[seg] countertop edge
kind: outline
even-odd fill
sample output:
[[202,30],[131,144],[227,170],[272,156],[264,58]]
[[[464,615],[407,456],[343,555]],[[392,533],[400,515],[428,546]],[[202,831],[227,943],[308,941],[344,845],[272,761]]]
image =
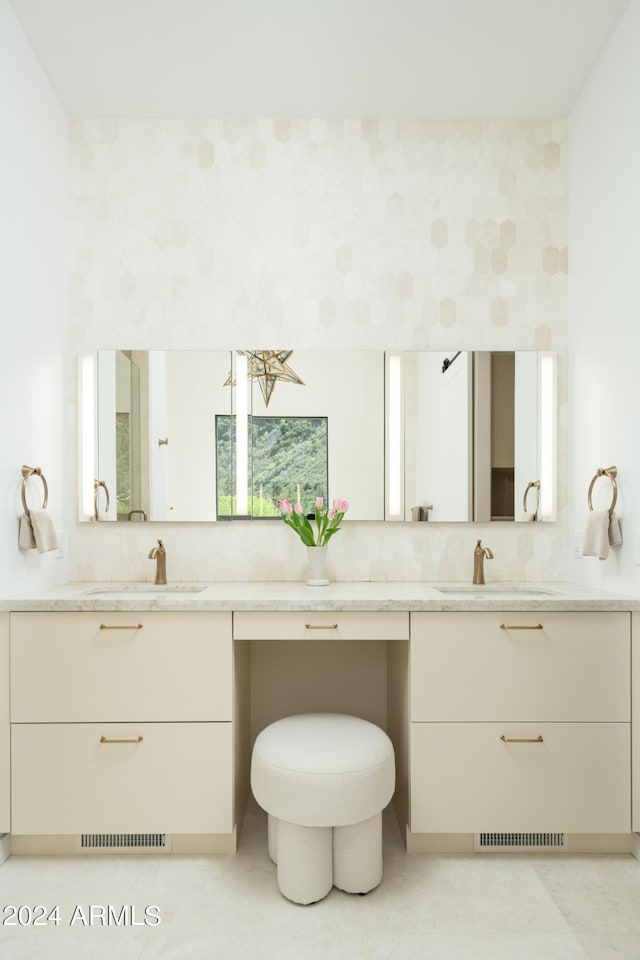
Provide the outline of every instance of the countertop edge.
[[[169,592],[151,596],[126,595],[127,590],[154,590],[153,585],[117,585],[106,583],[67,583],[0,598],[0,612],[143,612],[147,611],[188,612],[285,612],[316,611],[339,612],[510,612],[545,611],[588,612],[609,611],[630,612],[640,609],[640,597],[626,596],[565,582],[522,583],[523,591],[548,591],[548,596],[523,596],[493,595],[491,590],[500,590],[501,584],[490,584],[485,595],[481,588],[466,597],[461,591],[470,590],[468,585],[417,581],[337,582],[325,587],[312,587],[297,582],[231,581],[226,582],[199,582],[196,593],[182,594]],[[461,595],[438,595],[438,589],[446,587],[450,590],[460,589]],[[518,584],[503,588],[517,590]]]

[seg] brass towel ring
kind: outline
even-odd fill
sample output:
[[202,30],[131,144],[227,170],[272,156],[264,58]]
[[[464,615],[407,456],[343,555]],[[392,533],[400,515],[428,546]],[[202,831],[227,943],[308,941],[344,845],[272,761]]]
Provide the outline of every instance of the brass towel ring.
[[22,474],[23,478],[22,482],[21,493],[22,502],[25,514],[29,517],[30,513],[26,499],[26,488],[28,480],[32,476],[39,476],[42,482],[44,490],[42,509],[47,508],[48,498],[48,488],[46,479],[40,467],[31,467],[23,464],[22,469]]
[[109,491],[105,482],[105,481],[96,479],[94,482],[94,515],[96,520],[99,520],[98,500],[99,490],[102,486],[104,490],[106,499],[105,508],[105,513],[109,513],[110,499]]
[[537,480],[538,481],[530,481],[526,486],[523,499],[523,509],[526,514],[527,510],[527,499],[530,489],[535,488],[536,492],[535,508],[533,512],[533,516],[536,521],[540,503],[540,495],[541,481]]
[[613,466],[606,468],[599,468],[591,481],[588,491],[588,506],[590,511],[593,511],[592,497],[592,493],[596,480],[603,476],[607,476],[611,482],[612,486],[612,501],[609,510],[609,515],[613,514],[617,500],[617,466]]

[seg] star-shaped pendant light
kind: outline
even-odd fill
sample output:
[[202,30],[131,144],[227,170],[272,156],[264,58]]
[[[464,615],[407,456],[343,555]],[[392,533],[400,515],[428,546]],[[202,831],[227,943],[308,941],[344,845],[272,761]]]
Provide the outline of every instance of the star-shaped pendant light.
[[[237,354],[248,357],[248,375],[250,379],[257,381],[264,399],[265,405],[268,407],[271,396],[277,381],[287,382],[304,385],[304,381],[297,375],[287,362],[293,351],[263,350],[250,351],[246,350],[238,350]],[[230,371],[224,386],[235,385]]]

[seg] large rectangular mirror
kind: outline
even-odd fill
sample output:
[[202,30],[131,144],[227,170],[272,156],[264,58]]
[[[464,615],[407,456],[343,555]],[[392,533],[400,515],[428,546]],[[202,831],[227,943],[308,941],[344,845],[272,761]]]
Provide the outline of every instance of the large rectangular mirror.
[[[387,518],[421,521],[546,521],[555,519],[555,357],[552,353],[520,352],[453,351],[391,354],[387,358],[387,472],[390,495],[387,505]],[[396,436],[401,436],[403,451],[399,457]]]
[[[81,518],[120,521],[213,521],[278,517],[278,500],[301,501],[306,512],[313,511],[316,497],[348,499],[350,520],[383,520],[384,511],[384,354],[380,351],[151,351],[103,350],[93,357],[93,389],[80,391],[88,406],[82,432],[84,492]],[[92,357],[84,356],[80,364],[85,379]]]
[[317,496],[348,499],[351,520],[455,521],[544,520],[555,519],[555,356],[547,352],[404,352],[330,350],[155,351],[105,350],[80,357],[80,450],[81,520],[139,521],[211,521],[276,517],[278,499],[300,500],[309,513]]

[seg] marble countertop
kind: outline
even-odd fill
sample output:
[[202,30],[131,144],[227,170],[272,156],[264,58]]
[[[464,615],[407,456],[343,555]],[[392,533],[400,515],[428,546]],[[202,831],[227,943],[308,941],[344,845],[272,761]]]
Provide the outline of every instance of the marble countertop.
[[525,611],[529,610],[586,611],[627,611],[640,609],[640,598],[595,589],[567,582],[492,583],[477,587],[461,582],[333,582],[323,587],[309,586],[301,582],[263,581],[172,583],[162,588],[150,583],[79,582],[56,585],[0,598],[0,611],[15,611],[313,611]]

